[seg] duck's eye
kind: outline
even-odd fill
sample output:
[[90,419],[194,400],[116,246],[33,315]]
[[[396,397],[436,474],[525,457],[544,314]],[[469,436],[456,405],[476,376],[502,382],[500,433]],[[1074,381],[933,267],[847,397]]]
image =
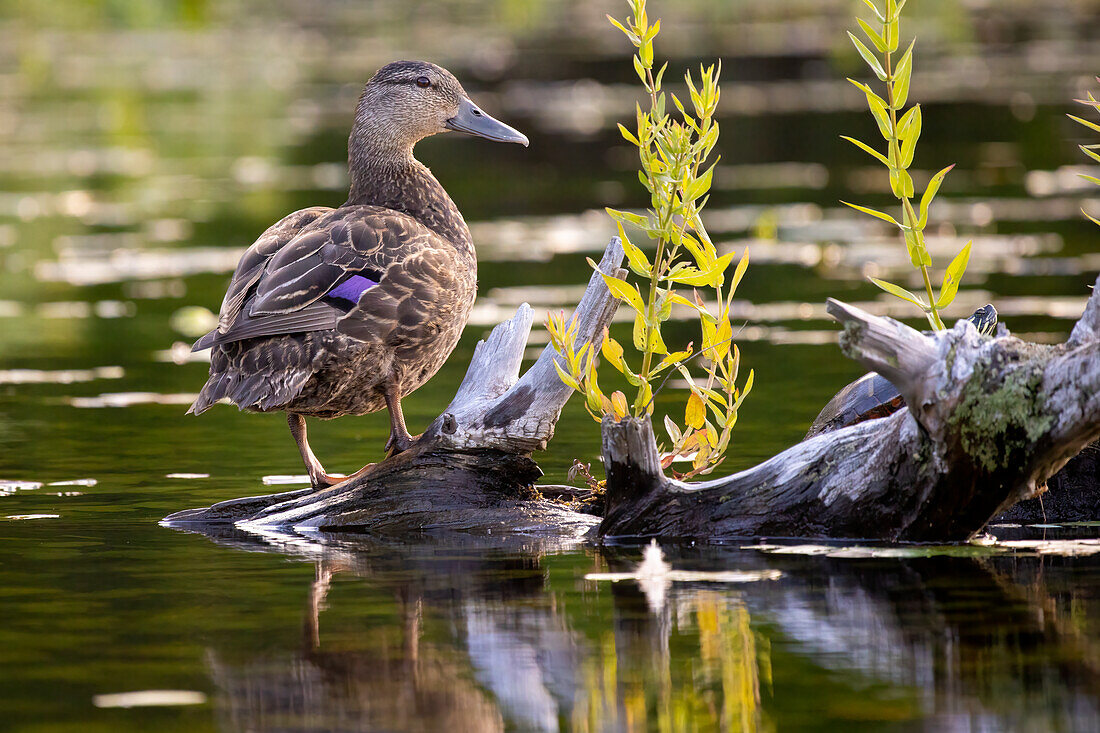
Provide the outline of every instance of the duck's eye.
[[431,86],[431,82],[429,78],[425,76],[422,76],[416,79],[416,85],[421,88],[427,88]]

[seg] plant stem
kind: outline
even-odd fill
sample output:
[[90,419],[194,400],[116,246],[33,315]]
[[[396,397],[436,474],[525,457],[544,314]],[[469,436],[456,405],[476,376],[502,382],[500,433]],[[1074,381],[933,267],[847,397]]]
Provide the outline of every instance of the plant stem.
[[[889,142],[892,151],[896,152],[896,156],[901,156],[901,145],[897,135],[897,112],[894,101],[894,84],[891,53],[888,49],[884,54],[885,70],[887,78],[886,88],[887,94],[887,105],[889,109],[891,138]],[[944,330],[944,325],[938,313],[934,297],[933,290],[926,265],[922,262],[919,266],[925,286],[928,299],[929,313],[931,317],[933,327],[937,330]],[[918,221],[909,198],[903,194],[899,198],[902,203],[904,213],[903,222],[908,221],[914,228]],[[921,234],[914,229],[910,231],[915,240],[923,245]],[[892,163],[896,166],[901,163],[898,157],[893,157]],[[887,18],[888,22],[901,22],[898,18],[891,19]],[[884,23],[884,38],[889,31]]]
[[[639,404],[644,394],[645,387],[648,383],[652,360],[652,322],[655,316],[654,311],[657,287],[662,269],[662,261],[667,238],[662,236],[659,240],[650,276],[650,285],[646,303],[645,326],[645,338],[642,367],[639,376],[641,381],[638,397],[635,401],[635,411],[639,410]],[[656,112],[657,104],[656,87],[651,68],[647,68],[647,85],[651,96],[651,129],[654,121],[652,115]],[[649,174],[651,187],[655,188],[659,183]],[[663,218],[660,224],[663,231],[667,222]],[[646,406],[641,404],[640,409],[646,411]],[[635,417],[641,417],[636,413]]]

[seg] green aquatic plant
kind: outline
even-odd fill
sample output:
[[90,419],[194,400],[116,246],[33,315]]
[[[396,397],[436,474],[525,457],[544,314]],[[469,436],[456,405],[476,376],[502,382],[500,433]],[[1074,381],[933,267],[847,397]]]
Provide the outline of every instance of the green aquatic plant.
[[869,108],[886,147],[885,154],[875,146],[848,136],[841,136],[884,165],[888,169],[891,191],[901,204],[901,222],[885,212],[846,202],[847,206],[896,226],[902,233],[912,265],[921,272],[927,300],[896,284],[870,277],[873,283],[885,291],[920,307],[935,330],[945,328],[939,313],[953,301],[969,260],[971,241],[966,244],[947,268],[938,295],[934,294],[929,272],[932,262],[924,237],[930,206],[946,176],[955,165],[951,165],[933,175],[915,209],[912,201],[915,196],[914,182],[909,170],[922,129],[922,112],[918,103],[906,110],[913,65],[914,38],[896,64],[894,56],[899,47],[901,12],[907,0],[887,0],[884,11],[871,0],[862,0],[874,15],[878,30],[870,23],[857,18],[859,26],[875,51],[871,49],[852,32],[848,35],[859,54],[879,81],[885,84],[885,98],[881,97],[869,85],[853,79],[847,79],[865,94]]
[[[667,415],[663,421],[673,445],[661,455],[666,469],[676,457],[691,457],[692,467],[685,477],[708,472],[721,461],[728,446],[740,405],[752,387],[754,375],[751,371],[740,389],[737,384],[741,353],[732,342],[731,301],[748,265],[747,255],[734,262],[735,252],[719,255],[700,217],[708,199],[717,158],[711,159],[720,131],[715,115],[720,96],[719,65],[701,66],[697,78],[688,71],[684,78],[688,96],[686,102],[661,90],[667,62],[655,71],[653,42],[660,29],[660,20],[649,21],[645,0],[628,0],[632,15],[623,22],[607,17],[634,45],[633,67],[645,91],[648,105],[637,104],[634,130],[618,125],[623,138],[637,149],[640,163],[639,179],[649,195],[651,207],[643,213],[606,209],[616,223],[631,275],[625,280],[603,275],[609,289],[634,314],[632,338],[635,353],[629,354],[608,332],[601,347],[602,356],[636,391],[630,404],[621,390],[605,396],[598,383],[596,349],[587,343],[576,348],[574,326],[561,314],[550,317],[547,326],[554,345],[563,354],[566,365],[557,367],[562,381],[585,395],[588,412],[598,421],[652,415],[654,392],[676,371],[691,389],[684,408],[684,427]],[[661,328],[677,305],[696,311],[700,332],[698,352],[691,342],[674,351],[667,346]],[[645,234],[653,249],[647,252],[628,237],[627,228]],[[691,360],[701,356],[701,375],[689,370]],[[669,113],[668,99],[679,114]]]
[[[1080,150],[1093,160],[1100,163],[1100,143],[1087,145],[1079,145]],[[1086,91],[1087,99],[1075,99],[1079,103],[1091,107],[1095,110],[1100,111],[1100,103],[1091,92]],[[1100,124],[1094,123],[1077,116],[1070,114],[1069,118],[1095,132],[1100,132]],[[1079,174],[1081,178],[1100,186],[1100,178],[1085,174]],[[1082,208],[1082,213],[1095,224],[1100,225],[1100,220],[1090,215]],[[1100,82],[1100,77],[1095,78]]]

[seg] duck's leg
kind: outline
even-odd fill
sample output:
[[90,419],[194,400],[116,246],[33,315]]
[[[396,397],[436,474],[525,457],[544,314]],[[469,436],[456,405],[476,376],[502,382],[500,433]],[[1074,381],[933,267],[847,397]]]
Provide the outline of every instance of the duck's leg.
[[349,476],[337,474],[328,474],[314,454],[308,442],[305,419],[301,415],[294,413],[287,413],[287,420],[290,431],[296,442],[314,489],[319,489],[338,484],[361,475],[375,464],[368,464],[358,471]]
[[386,447],[389,456],[405,451],[412,445],[416,438],[410,435],[406,426],[400,402],[400,397],[394,383],[389,381],[383,389],[383,393],[390,417],[391,431]]

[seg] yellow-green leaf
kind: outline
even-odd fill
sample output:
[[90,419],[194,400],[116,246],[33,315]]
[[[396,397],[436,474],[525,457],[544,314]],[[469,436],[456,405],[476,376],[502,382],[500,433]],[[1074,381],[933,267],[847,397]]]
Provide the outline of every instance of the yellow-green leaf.
[[698,429],[703,427],[705,416],[705,407],[702,399],[696,392],[692,391],[689,396],[685,409],[685,424],[690,427]]
[[558,363],[556,358],[553,363],[556,371],[563,383],[577,391],[582,391],[577,381],[564,370]]
[[873,92],[866,95],[869,108],[879,128],[881,136],[888,141],[891,137],[891,123],[886,103]]
[[646,277],[650,276],[651,270],[651,265],[642,250],[632,243],[625,234],[621,221],[617,223],[619,235],[630,269],[637,274]]
[[912,178],[909,173],[903,169],[891,170],[890,177],[891,190],[898,199],[907,198],[912,198],[914,189]]
[[874,31],[870,25],[861,19],[857,19],[858,24],[878,51],[884,53],[887,51],[887,46],[886,42],[878,32]]
[[1100,162],[1100,153],[1098,153],[1094,150],[1090,149],[1090,146],[1080,145],[1079,148],[1089,157],[1098,162]]
[[888,282],[871,277],[870,280],[877,286],[888,293],[917,305],[926,311],[928,306],[917,296],[906,289]]
[[635,287],[611,275],[601,272],[601,275],[605,283],[613,295],[617,298],[627,303],[637,311],[644,311],[645,307],[640,295]]
[[615,391],[611,396],[610,400],[616,417],[620,419],[626,416],[628,412],[628,404],[624,393],[620,391]]
[[1100,132],[1100,125],[1097,124],[1074,115],[1066,115],[1071,119],[1095,131]]
[[897,132],[898,138],[904,140],[908,135],[910,128],[919,105],[915,105],[904,113],[898,121]]
[[921,199],[919,210],[919,219],[916,226],[917,231],[923,231],[927,223],[929,206],[934,198],[947,174],[952,170],[955,164],[952,164],[943,169],[933,176],[928,185]]
[[884,33],[884,37],[886,44],[886,51],[892,53],[897,50],[899,41],[900,27],[900,23],[896,17],[895,19],[888,23]]
[[947,307],[954,299],[968,263],[972,242],[968,241],[964,247],[956,256],[946,270],[938,299],[936,303],[937,308],[941,309]]
[[722,318],[719,323],[715,333],[714,350],[718,360],[724,359],[729,352],[732,338],[732,327],[729,318]]
[[609,334],[605,333],[605,337],[602,346],[601,351],[604,357],[613,364],[618,364],[622,362],[624,353],[622,347],[615,339],[611,338]]
[[900,168],[907,169],[911,165],[916,146],[921,132],[922,122],[922,117],[919,104],[913,108],[913,116],[906,132],[906,135],[901,148],[901,155]]
[[877,19],[881,22],[885,23],[885,18],[881,12],[874,3],[870,0],[862,0],[872,11],[875,15]]
[[686,268],[670,278],[673,282],[687,285],[698,286],[711,286],[716,287],[721,285],[724,279],[724,271],[733,257],[733,253],[729,253],[718,258],[710,269],[704,271],[694,268]]
[[857,139],[847,136],[842,135],[841,138],[850,142],[878,160],[884,165],[889,166],[889,162],[885,156],[876,150]]
[[915,38],[910,44],[907,50],[899,62],[894,72],[893,97],[894,109],[898,110],[903,108],[907,99],[910,87],[912,68],[912,53],[915,42]]
[[673,366],[681,362],[690,357],[693,352],[689,345],[687,349],[671,353],[664,357],[654,370],[655,373],[662,371],[666,368]]
[[739,261],[730,284],[729,297],[732,297],[735,292],[747,269],[749,261],[749,253],[747,249]]
[[874,217],[892,224],[902,229],[901,225],[893,217],[886,213],[844,201],[840,202],[852,208]]
[[635,315],[632,334],[634,347],[638,352],[646,352],[646,327],[644,315],[642,311],[637,311]]
[[868,48],[852,33],[848,32],[849,37],[856,48],[860,55],[879,79],[881,81],[886,81],[887,76],[880,62]]

